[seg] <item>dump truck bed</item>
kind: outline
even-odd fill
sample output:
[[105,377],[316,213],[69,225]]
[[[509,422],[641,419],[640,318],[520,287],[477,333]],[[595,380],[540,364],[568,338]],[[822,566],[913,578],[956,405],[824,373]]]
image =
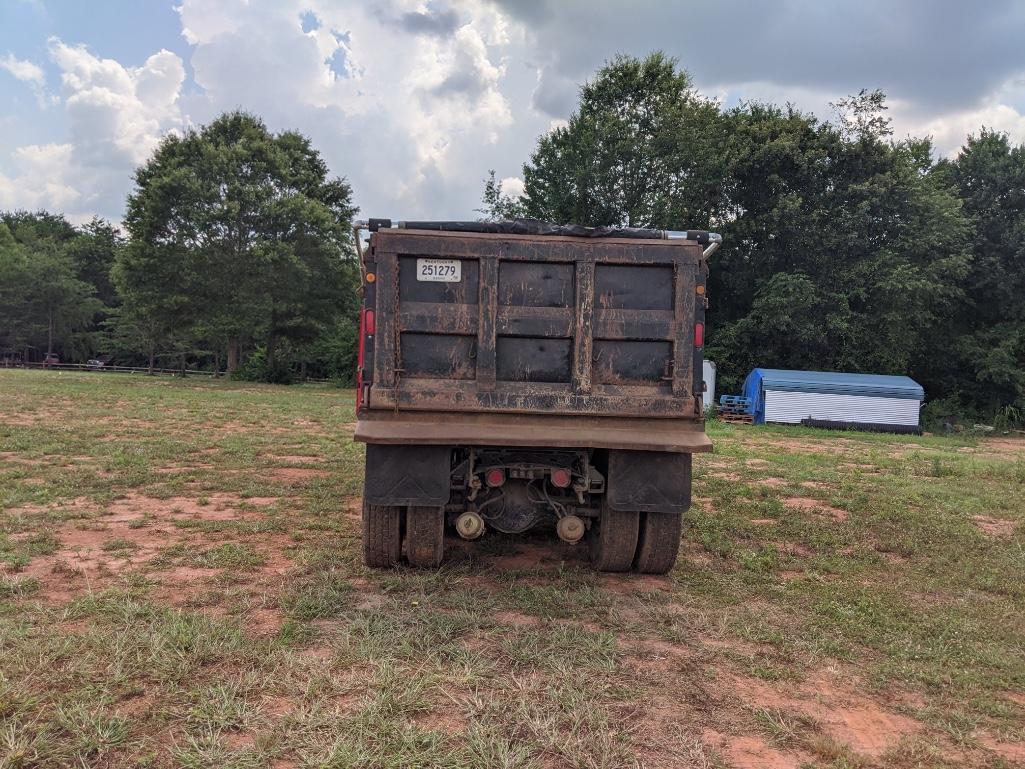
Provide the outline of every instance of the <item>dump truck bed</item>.
[[702,423],[701,370],[706,267],[700,245],[694,241],[383,229],[373,234],[365,262],[371,328],[365,338],[364,385],[357,439],[375,443],[480,444],[622,448],[692,452],[710,449]]

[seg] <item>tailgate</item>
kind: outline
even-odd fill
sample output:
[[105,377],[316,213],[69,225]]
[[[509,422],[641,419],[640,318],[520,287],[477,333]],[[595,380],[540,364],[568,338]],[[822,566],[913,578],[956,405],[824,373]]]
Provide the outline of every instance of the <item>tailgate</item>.
[[703,318],[703,302],[696,301],[706,279],[700,246],[688,241],[624,240],[382,230],[375,234],[367,267],[376,273],[376,340],[368,407],[373,409],[568,414],[700,418],[700,349],[695,348],[695,323]]

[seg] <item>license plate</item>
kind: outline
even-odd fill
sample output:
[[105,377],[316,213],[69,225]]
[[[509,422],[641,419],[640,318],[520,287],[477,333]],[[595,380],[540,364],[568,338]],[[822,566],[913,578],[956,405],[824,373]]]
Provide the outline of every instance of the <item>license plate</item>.
[[417,264],[416,277],[418,281],[449,282],[461,282],[461,260],[436,259],[432,258],[417,258]]

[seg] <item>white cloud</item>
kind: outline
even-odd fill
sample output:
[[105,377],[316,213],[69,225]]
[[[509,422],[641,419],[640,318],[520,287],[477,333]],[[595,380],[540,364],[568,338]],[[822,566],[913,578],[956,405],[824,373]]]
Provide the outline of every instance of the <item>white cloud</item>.
[[12,54],[8,53],[5,57],[0,57],[0,69],[5,70],[14,77],[19,80],[41,88],[44,84],[45,78],[42,68],[30,61],[18,59]]
[[507,195],[513,198],[519,198],[524,194],[525,188],[524,180],[519,177],[512,176],[502,178],[500,182],[503,194]]
[[1015,104],[1025,104],[1025,85],[1017,80],[1011,80],[986,98],[981,105],[938,115],[924,115],[915,109],[914,105],[901,103],[894,105],[894,123],[901,134],[932,137],[936,152],[943,156],[954,157],[970,135],[977,135],[983,127],[1007,134],[1013,144],[1025,144],[1025,115]]
[[[490,4],[477,0],[428,5],[408,0],[369,4],[328,0],[228,0],[183,0],[178,9],[185,38],[196,47],[190,63],[203,94],[188,101],[189,112],[204,122],[228,108],[241,107],[263,116],[271,129],[296,128],[310,135],[333,169],[352,180],[358,203],[367,211],[397,212],[406,217],[441,212],[449,194],[460,197],[460,209],[473,207],[486,163],[478,160],[481,149],[495,144],[513,122],[511,105],[501,90],[506,73],[504,50],[509,38],[506,19]],[[300,20],[304,13],[312,13],[318,23],[306,33]]]
[[65,212],[74,220],[88,219],[94,213],[115,217],[120,215],[135,167],[150,155],[164,133],[183,126],[184,120],[178,101],[185,75],[182,61],[174,54],[163,50],[149,57],[141,67],[126,67],[114,60],[97,57],[84,46],[67,44],[53,37],[49,42],[50,57],[60,70],[62,86],[58,103],[62,103],[68,117],[70,137],[68,142],[18,147],[10,154],[11,174],[0,174],[0,208],[46,208]]
[[72,156],[73,147],[69,144],[25,145],[13,151],[11,158],[15,173],[10,177],[0,174],[0,208],[13,209],[25,209],[48,208],[56,210],[65,210],[79,199],[79,192],[67,182],[65,173]]

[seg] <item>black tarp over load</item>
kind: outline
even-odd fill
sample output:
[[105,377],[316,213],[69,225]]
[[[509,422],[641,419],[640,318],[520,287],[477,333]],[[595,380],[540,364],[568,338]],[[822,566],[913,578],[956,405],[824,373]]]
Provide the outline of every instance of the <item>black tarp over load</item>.
[[[710,233],[696,230],[680,231],[626,227],[591,227],[574,224],[561,225],[528,218],[518,218],[492,222],[470,221],[404,221],[398,223],[398,227],[404,229],[519,235],[565,236],[588,238],[678,239],[692,240],[702,244],[712,242],[717,236],[710,237]],[[368,224],[371,231],[392,226],[391,219],[370,219]]]

